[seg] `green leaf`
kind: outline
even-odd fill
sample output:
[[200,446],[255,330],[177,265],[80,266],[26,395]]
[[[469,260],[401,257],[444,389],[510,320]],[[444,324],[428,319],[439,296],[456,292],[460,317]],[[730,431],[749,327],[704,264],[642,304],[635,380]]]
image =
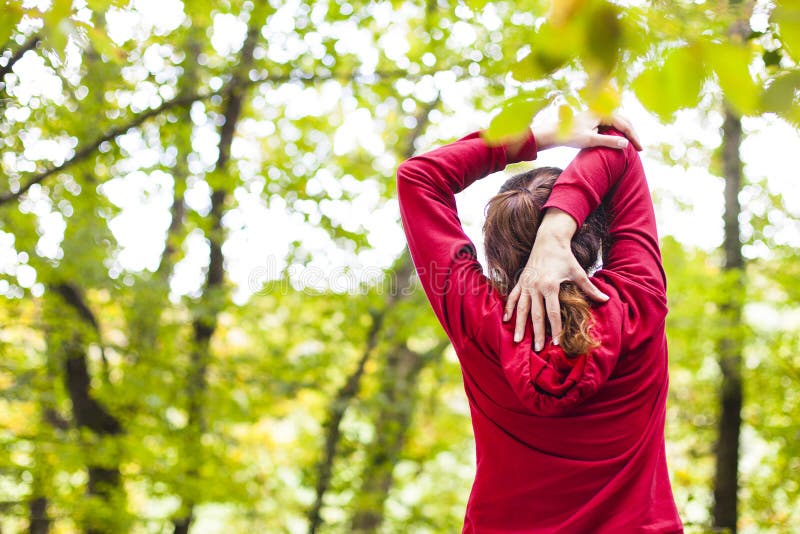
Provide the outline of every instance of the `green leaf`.
[[706,43],[703,50],[705,58],[717,76],[721,88],[727,100],[740,115],[753,114],[757,109],[759,101],[759,89],[751,76],[748,68],[753,58],[753,50],[745,44],[738,44],[727,42],[721,43]]
[[62,59],[70,33],[75,29],[70,19],[72,12],[72,4],[71,0],[54,0],[52,6],[44,15],[44,28],[48,36],[49,45]]
[[699,100],[699,95],[705,76],[699,57],[694,47],[682,47],[669,52],[662,66],[652,65],[636,78],[633,83],[633,88],[636,95],[645,107],[659,115],[664,120],[668,120],[677,109],[695,106]]
[[513,63],[510,68],[510,73],[512,74],[513,78],[519,81],[526,81],[535,80],[541,77],[542,73],[537,62],[532,54],[529,54]]
[[513,76],[520,81],[538,80],[564,66],[571,58],[579,55],[582,45],[582,32],[580,27],[575,24],[556,29],[552,24],[544,23],[532,37],[530,43],[531,53],[512,65],[511,70]]
[[800,3],[796,2],[780,2],[775,8],[772,13],[772,20],[777,24],[782,42],[786,50],[796,61],[800,59]]
[[619,10],[616,6],[602,1],[588,15],[586,34],[591,34],[591,38],[585,40],[585,52],[589,61],[587,67],[599,70],[602,77],[612,71],[617,64],[618,56],[623,30],[619,17]]
[[0,19],[0,46],[7,44],[12,34],[23,15],[23,11],[19,7],[12,4],[3,7],[3,15]]
[[544,97],[544,90],[539,90],[532,93],[526,93],[510,99],[505,102],[501,110],[493,119],[483,135],[488,143],[500,143],[511,137],[519,136],[529,128],[534,115],[546,105],[547,101]]
[[761,97],[761,103],[762,107],[765,111],[777,113],[790,110],[794,104],[795,95],[800,88],[800,71],[792,71],[776,77],[764,92]]

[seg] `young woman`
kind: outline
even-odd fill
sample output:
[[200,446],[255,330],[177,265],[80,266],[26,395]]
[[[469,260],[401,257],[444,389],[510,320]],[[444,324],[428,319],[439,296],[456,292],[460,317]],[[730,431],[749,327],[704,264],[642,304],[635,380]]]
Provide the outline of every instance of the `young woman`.
[[[663,439],[668,378],[664,322],[667,311],[665,287],[651,199],[638,153],[617,128],[597,133],[580,130],[566,143],[576,147],[605,146],[584,149],[563,172],[549,167],[511,177],[488,205],[484,234],[490,276],[484,276],[473,245],[461,228],[454,195],[478,179],[504,168],[508,163],[535,159],[538,151],[553,145],[553,128],[531,131],[525,139],[491,147],[476,133],[402,163],[397,173],[400,209],[410,251],[423,287],[460,360],[476,441],[477,469],[462,528],[464,533],[670,533],[683,531],[669,484]],[[587,272],[602,254],[602,267],[589,280]],[[630,133],[626,122],[615,119],[611,125]],[[553,336],[543,327],[546,306]],[[584,293],[603,303],[588,302]],[[560,291],[561,280],[571,280]],[[516,304],[517,319],[510,322]]]

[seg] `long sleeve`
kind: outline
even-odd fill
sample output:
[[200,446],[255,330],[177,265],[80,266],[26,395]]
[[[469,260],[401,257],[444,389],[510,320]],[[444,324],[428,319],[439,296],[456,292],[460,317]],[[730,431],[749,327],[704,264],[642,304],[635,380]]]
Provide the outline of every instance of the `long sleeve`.
[[[582,150],[559,177],[545,206],[558,208],[570,214],[580,226],[592,211],[597,208],[607,195],[610,212],[609,234],[611,238],[611,248],[605,252],[603,268],[616,273],[645,286],[653,292],[664,294],[666,287],[665,275],[662,267],[653,206],[641,162],[635,149],[629,144],[626,149],[594,148]],[[612,129],[604,132],[610,135],[623,135]]]
[[[595,276],[609,282],[617,289],[619,297],[626,307],[622,349],[627,350],[645,341],[664,320],[667,312],[666,297],[666,279],[662,264],[652,201],[642,165],[637,152],[630,144],[626,149],[594,148],[582,150],[559,177],[545,206],[558,208],[570,214],[580,226],[591,212],[604,201],[609,209],[609,242],[604,250],[603,267]],[[610,129],[604,133],[622,136],[618,131]]]
[[475,247],[463,231],[456,207],[455,193],[460,192],[476,180],[505,168],[508,163],[536,158],[536,143],[531,133],[513,159],[509,159],[507,146],[490,146],[475,132],[457,141],[408,160],[401,164],[397,172],[397,186],[401,217],[410,252],[422,285],[435,313],[454,345],[458,346],[477,331],[481,320],[492,307],[492,289],[477,259]]
[[[611,377],[621,357],[649,340],[663,323],[666,314],[664,273],[661,266],[654,212],[642,165],[635,150],[630,145],[627,149],[595,148],[582,150],[558,178],[545,207],[556,207],[570,214],[580,226],[592,211],[605,201],[610,211],[609,230],[611,247],[605,251],[603,269],[594,275],[593,283],[611,298],[606,303],[593,305],[591,334],[598,344],[587,353],[568,359],[560,346],[553,346],[550,338],[540,353],[530,350],[530,324],[521,344],[513,343],[514,319],[504,325],[498,315],[502,310],[495,310],[483,320],[484,327],[476,339],[482,351],[494,353],[499,360],[505,377],[523,407],[534,414],[548,416],[570,413],[596,394]],[[605,133],[621,135],[613,129]]]

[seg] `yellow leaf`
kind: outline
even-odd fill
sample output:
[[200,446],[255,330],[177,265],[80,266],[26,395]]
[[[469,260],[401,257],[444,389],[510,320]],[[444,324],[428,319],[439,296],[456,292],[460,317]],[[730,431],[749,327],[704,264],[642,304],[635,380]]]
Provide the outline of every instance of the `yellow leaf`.
[[569,105],[561,105],[558,110],[559,122],[557,134],[559,138],[566,138],[571,131],[574,117],[574,111]]
[[526,131],[529,127],[534,115],[546,105],[547,101],[544,97],[544,90],[538,90],[531,93],[526,93],[507,100],[500,111],[492,120],[489,127],[484,131],[483,136],[489,143],[498,144],[518,136]]
[[590,110],[599,116],[609,116],[620,106],[621,100],[621,96],[619,90],[608,80],[604,80],[599,86],[595,85],[587,85],[581,92],[581,96],[587,103]]
[[579,10],[585,6],[588,0],[553,0],[551,6],[548,18],[554,26],[559,27],[563,26],[573,18]]

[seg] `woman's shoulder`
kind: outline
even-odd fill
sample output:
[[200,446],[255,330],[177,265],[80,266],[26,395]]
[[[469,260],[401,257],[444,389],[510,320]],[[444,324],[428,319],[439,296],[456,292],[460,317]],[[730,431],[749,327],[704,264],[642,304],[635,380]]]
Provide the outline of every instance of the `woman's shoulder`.
[[650,287],[608,270],[600,270],[591,278],[592,282],[606,294],[611,297],[608,302],[614,305],[608,308],[605,304],[591,306],[596,323],[601,325],[604,332],[614,332],[621,337],[621,350],[627,353],[648,340],[658,337],[664,332],[668,309],[666,297],[662,292],[655,291]]

